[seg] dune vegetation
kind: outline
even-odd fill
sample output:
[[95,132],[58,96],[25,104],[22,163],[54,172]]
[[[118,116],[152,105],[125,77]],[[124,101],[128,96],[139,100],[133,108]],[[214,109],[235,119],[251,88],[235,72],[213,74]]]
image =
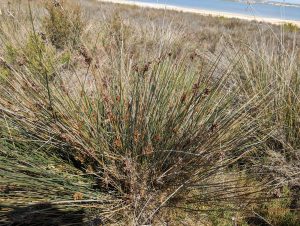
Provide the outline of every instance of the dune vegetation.
[[7,225],[231,225],[300,225],[300,31],[294,24],[276,25],[231,19],[105,3],[91,0],[39,1],[12,0],[0,2],[0,211],[0,224]]

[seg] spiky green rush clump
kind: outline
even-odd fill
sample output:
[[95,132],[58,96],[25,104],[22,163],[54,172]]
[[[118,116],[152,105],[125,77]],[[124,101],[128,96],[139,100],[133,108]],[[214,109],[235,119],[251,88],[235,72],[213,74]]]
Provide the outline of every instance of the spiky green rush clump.
[[[16,49],[22,53],[28,50],[32,55],[21,65],[8,61],[5,55],[1,60],[9,73],[0,84],[1,96],[0,103],[1,119],[5,148],[2,155],[3,183],[2,201],[13,206],[21,206],[43,202],[47,202],[65,207],[73,205],[87,209],[98,209],[101,217],[116,221],[120,219],[136,225],[150,222],[164,208],[191,209],[195,211],[206,211],[215,207],[223,208],[242,199],[250,201],[258,190],[239,177],[233,180],[225,176],[229,167],[258,144],[257,124],[261,114],[250,114],[250,110],[261,106],[263,100],[254,95],[241,104],[238,94],[239,90],[230,86],[230,72],[215,73],[218,61],[205,65],[208,70],[196,67],[202,63],[198,55],[193,55],[194,61],[192,67],[188,64],[190,56],[162,54],[159,57],[138,61],[131,57],[130,51],[126,49],[122,22],[117,27],[118,32],[111,32],[112,36],[104,42],[109,47],[109,51],[102,50],[103,59],[110,62],[102,67],[96,64],[82,48],[78,52],[70,51],[76,58],[79,53],[85,57],[85,64],[81,64],[71,70],[64,68],[59,61],[48,60],[44,50],[53,48],[47,40],[47,35],[51,41],[51,31],[47,33],[45,42],[41,42],[39,34],[33,30],[30,37],[24,37],[29,45],[20,44]],[[49,54],[50,59],[57,59],[61,50]],[[50,188],[51,192],[44,192],[46,187]],[[13,156],[3,160],[8,154]]]
[[[71,159],[82,173],[92,176],[97,189],[112,192],[115,196],[127,201],[134,210],[137,220],[147,221],[160,207],[173,202],[182,204],[196,199],[193,194],[200,188],[201,190],[226,167],[251,148],[255,134],[256,122],[245,110],[245,106],[239,106],[233,111],[235,91],[225,89],[226,76],[214,79],[206,74],[200,74],[182,64],[180,60],[175,61],[167,57],[146,64],[141,67],[132,65],[130,59],[127,64],[123,64],[123,55],[112,64],[112,74],[97,74],[89,85],[81,84],[73,93],[64,89],[63,78],[57,76],[55,82],[51,82],[48,90],[45,80],[34,74],[13,71],[13,76],[1,88],[3,94],[0,102],[2,111],[12,130],[17,131],[14,136],[48,147],[54,155],[64,159]],[[227,201],[227,195],[223,189],[218,188],[213,196],[197,197],[203,201],[216,202]],[[120,69],[115,68],[113,64],[121,65]],[[228,160],[227,156],[234,156]],[[44,149],[37,153],[42,154]],[[46,195],[47,200],[52,198]]]

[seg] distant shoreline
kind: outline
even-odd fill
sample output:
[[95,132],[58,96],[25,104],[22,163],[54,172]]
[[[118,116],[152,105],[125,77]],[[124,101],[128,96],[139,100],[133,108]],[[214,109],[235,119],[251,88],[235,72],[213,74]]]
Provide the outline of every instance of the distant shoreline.
[[243,20],[252,21],[271,23],[271,24],[280,25],[286,23],[291,23],[296,25],[300,28],[300,21],[290,20],[286,20],[274,18],[261,17],[249,16],[241,14],[224,12],[202,9],[196,9],[177,6],[163,4],[149,3],[132,1],[122,0],[97,0],[100,2],[106,2],[113,3],[122,4],[141,7],[146,8],[160,9],[171,10],[179,12],[193,13],[202,15],[207,16],[221,17],[241,19]]

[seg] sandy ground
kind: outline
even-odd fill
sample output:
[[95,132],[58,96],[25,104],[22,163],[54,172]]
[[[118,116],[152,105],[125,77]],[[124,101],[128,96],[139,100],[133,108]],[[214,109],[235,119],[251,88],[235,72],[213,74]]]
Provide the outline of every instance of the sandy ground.
[[300,21],[286,20],[279,19],[273,18],[267,18],[251,16],[248,16],[240,14],[231,13],[214,11],[201,9],[196,9],[181,7],[169,5],[161,4],[148,3],[131,1],[121,0],[99,0],[97,1],[116,3],[122,4],[131,5],[147,8],[164,9],[169,10],[173,10],[181,12],[194,13],[208,16],[208,15],[217,17],[221,16],[229,18],[235,18],[252,21],[252,20],[260,22],[265,22],[279,25],[285,23],[292,23],[300,27]]

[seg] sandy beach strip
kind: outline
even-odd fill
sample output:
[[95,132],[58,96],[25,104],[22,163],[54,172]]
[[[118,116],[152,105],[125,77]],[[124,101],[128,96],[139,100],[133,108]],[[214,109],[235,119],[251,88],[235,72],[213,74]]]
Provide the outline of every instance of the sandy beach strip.
[[122,4],[147,8],[159,9],[172,10],[180,12],[193,13],[202,15],[206,16],[223,17],[230,18],[234,18],[251,21],[264,22],[278,25],[286,23],[291,23],[296,25],[300,27],[300,21],[288,20],[279,19],[273,18],[269,18],[250,16],[239,14],[224,12],[215,11],[202,9],[197,9],[182,7],[163,4],[149,3],[133,1],[121,0],[99,0],[97,1],[104,2]]

